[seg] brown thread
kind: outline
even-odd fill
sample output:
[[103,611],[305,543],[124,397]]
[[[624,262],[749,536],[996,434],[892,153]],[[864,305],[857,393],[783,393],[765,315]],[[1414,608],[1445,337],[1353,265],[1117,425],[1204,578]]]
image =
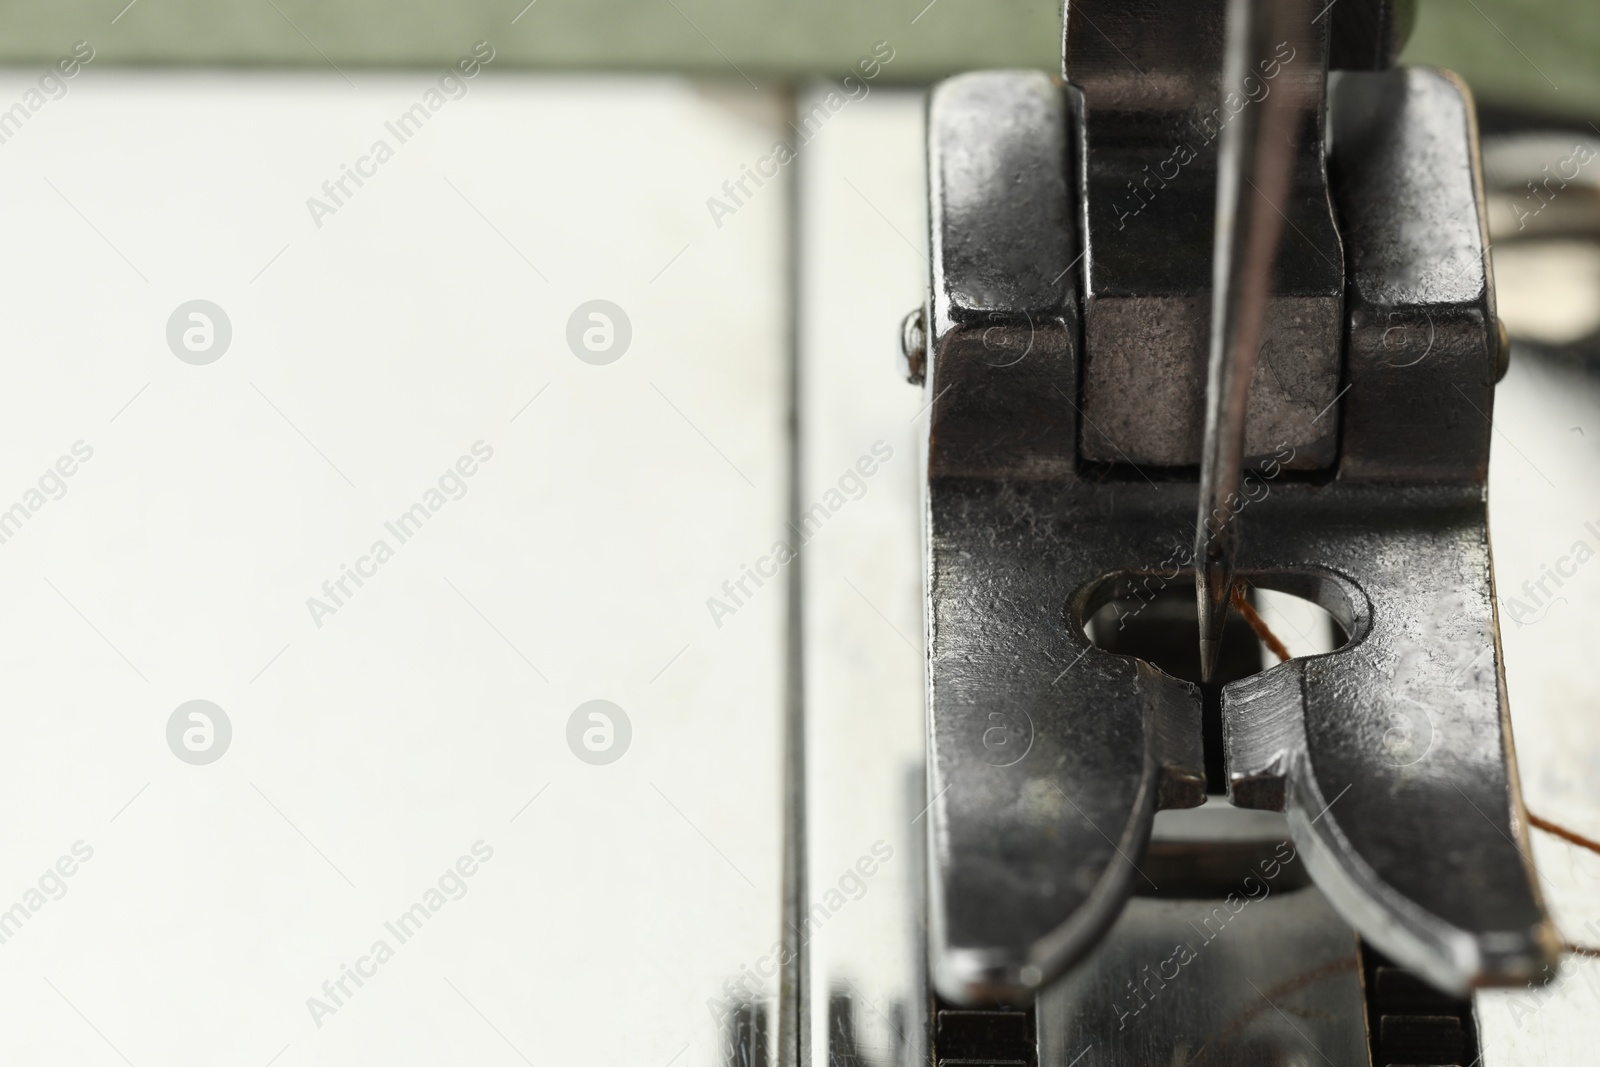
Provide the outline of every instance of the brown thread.
[[1271,630],[1246,598],[1244,583],[1234,585],[1231,595],[1232,604],[1250,626],[1262,643],[1282,662],[1290,658],[1289,651]]
[[[1526,814],[1530,825],[1594,853],[1600,854],[1600,843],[1536,815],[1529,810]],[[1600,958],[1600,948],[1596,948],[1567,942],[1563,946],[1568,953],[1593,958]]]
[[1527,815],[1530,825],[1600,855],[1600,843],[1586,837],[1557,824],[1544,819],[1529,811]]

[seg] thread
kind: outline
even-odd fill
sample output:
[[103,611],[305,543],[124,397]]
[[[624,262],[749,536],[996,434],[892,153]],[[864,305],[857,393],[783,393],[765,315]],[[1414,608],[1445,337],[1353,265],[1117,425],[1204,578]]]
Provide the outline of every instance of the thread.
[[[1530,825],[1560,838],[1596,854],[1600,854],[1600,843],[1528,811],[1526,815]],[[1592,947],[1568,942],[1563,939],[1565,952],[1591,958],[1600,958],[1600,948]]]
[[1234,584],[1231,596],[1231,601],[1233,606],[1251,627],[1260,641],[1282,662],[1291,658],[1287,648],[1277,637],[1246,598],[1244,582]]

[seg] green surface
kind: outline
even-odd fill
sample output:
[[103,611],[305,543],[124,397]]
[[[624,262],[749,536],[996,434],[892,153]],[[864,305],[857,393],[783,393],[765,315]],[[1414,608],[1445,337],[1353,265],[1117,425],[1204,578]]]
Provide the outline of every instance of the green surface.
[[127,0],[0,0],[0,60],[29,63],[49,59],[80,38],[90,40],[107,63],[344,68],[447,65],[481,39],[496,48],[495,68],[675,70],[767,83],[807,74],[843,74],[883,40],[896,55],[881,77],[920,82],[960,69],[1013,65],[1052,67],[1059,64],[1059,17],[1055,0],[934,0],[778,0],[538,0],[524,10],[525,0],[139,0],[111,24]]
[[1416,29],[1404,56],[1406,61],[1447,67],[1462,75],[1482,100],[1600,119],[1600,0],[1420,0]]
[[[534,0],[423,0],[137,0],[125,9],[126,0],[0,0],[0,62],[28,65],[51,61],[80,39],[91,41],[102,64],[317,68],[353,72],[363,68],[448,65],[482,39],[494,46],[496,68],[636,70],[675,70],[747,80],[760,86],[814,74],[842,76],[882,40],[895,52],[881,80],[920,83],[962,69],[1002,66],[1057,67],[1059,17],[1057,0],[909,0]],[[1449,67],[1465,76],[1481,98],[1580,115],[1600,115],[1600,3],[1595,0],[1420,0],[1417,26],[1406,59]]]

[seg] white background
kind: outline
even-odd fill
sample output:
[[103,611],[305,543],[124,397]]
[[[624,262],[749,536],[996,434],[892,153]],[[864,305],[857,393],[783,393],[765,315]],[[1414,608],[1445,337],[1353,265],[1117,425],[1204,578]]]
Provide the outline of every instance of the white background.
[[[0,191],[10,211],[0,272],[8,349],[0,408],[0,508],[11,505],[80,438],[95,455],[0,551],[0,674],[7,699],[0,776],[0,909],[13,904],[80,838],[95,854],[0,952],[0,1059],[8,1063],[157,1064],[547,1063],[714,1064],[721,1041],[705,1000],[770,949],[778,929],[783,586],[771,582],[717,628],[704,602],[784,534],[787,270],[781,177],[716,226],[704,201],[768,151],[784,120],[777,94],[664,79],[478,77],[319,229],[304,204],[433,84],[429,75],[142,75],[90,67],[0,148]],[[812,545],[805,572],[814,895],[879,839],[909,841],[911,825],[882,819],[921,749],[920,603],[915,444],[923,398],[893,374],[894,327],[925,285],[920,99],[880,89],[834,118],[802,156],[806,270],[800,296],[805,505],[881,438],[896,455]],[[1600,522],[1600,405],[1581,378],[1519,363],[1501,388],[1490,503],[1503,597]],[[1600,835],[1596,559],[1537,627],[1504,626],[1507,673],[1528,805],[1543,816]],[[907,931],[886,929],[915,885],[907,855],[816,939],[813,1004],[825,1005],[827,974],[854,974],[865,1044],[885,1047]],[[1580,1062],[1600,1038],[1600,964],[1588,961],[1552,994],[1480,997],[1490,1067]],[[305,605],[479,439],[496,451],[453,500],[320,630]],[[339,1011],[316,1027],[305,1004],[481,838],[495,857]],[[1552,910],[1571,938],[1600,915],[1600,859],[1536,832],[1533,847]],[[196,697],[222,705],[235,731],[229,752],[209,767],[183,764],[165,746],[168,715]],[[200,297],[226,309],[233,345],[210,367],[179,362],[164,339],[172,309]],[[596,297],[625,308],[634,340],[616,364],[588,366],[566,348],[567,316]],[[596,697],[626,709],[634,740],[617,763],[594,768],[567,749],[567,717]],[[0,107],[21,98],[34,73],[0,78]],[[864,722],[879,748],[848,744]]]

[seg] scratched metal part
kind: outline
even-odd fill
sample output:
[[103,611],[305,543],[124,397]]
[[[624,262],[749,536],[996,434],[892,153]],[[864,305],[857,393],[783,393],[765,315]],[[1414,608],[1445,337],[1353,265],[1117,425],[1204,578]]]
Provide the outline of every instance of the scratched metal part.
[[1252,77],[1221,92],[1226,0],[1174,4],[1163,0],[1072,1],[1066,4],[1064,62],[1069,83],[1081,93],[1079,169],[1088,252],[1083,261],[1084,307],[1083,404],[1087,421],[1080,447],[1086,460],[1159,466],[1198,466],[1202,444],[1219,134],[1241,113],[1274,94],[1288,95],[1301,113],[1290,194],[1281,205],[1289,235],[1274,271],[1274,294],[1264,318],[1260,357],[1251,380],[1246,456],[1264,458],[1286,442],[1295,448],[1294,468],[1331,466],[1337,445],[1336,422],[1311,419],[1337,396],[1344,274],[1341,245],[1329,204],[1323,154],[1322,97],[1328,46],[1328,19],[1313,22],[1308,41],[1277,43]]
[[[1078,466],[1076,297],[1066,270],[1077,255],[1065,181],[1067,110],[1061,93],[1035,73],[965,75],[935,90],[929,116],[934,298],[929,326],[927,522],[930,756],[930,969],[938,992],[958,1003],[1019,1000],[1088,954],[1125,904],[1157,808],[1191,806],[1203,798],[1196,690],[1140,662],[1093,648],[1080,624],[1110,597],[1149,593],[1180,578],[1193,530],[1195,483]],[[1556,949],[1524,857],[1496,637],[1482,479],[1494,369],[1493,322],[1481,230],[1448,221],[1479,218],[1472,134],[1458,88],[1441,75],[1420,72],[1342,76],[1333,99],[1338,207],[1355,247],[1348,343],[1353,354],[1342,439],[1351,464],[1330,481],[1268,468],[1249,495],[1251,535],[1238,558],[1244,578],[1320,602],[1343,623],[1350,640],[1334,654],[1290,662],[1227,688],[1224,703],[1234,803],[1286,809],[1296,844],[1332,905],[1386,954],[1448,989],[1531,980]],[[1377,366],[1392,311],[1426,320],[1435,312],[1459,331],[1399,382]],[[1366,415],[1396,390],[1411,399],[1400,421],[1385,426]],[[1387,107],[1361,108],[1364,92],[1387,94]],[[1461,279],[1440,274],[1436,263],[1468,264]],[[1084,418],[1085,441],[1101,428]]]
[[1262,570],[1261,584],[1288,581],[1332,612],[1350,636],[1349,646],[1330,655],[1291,662],[1225,689],[1224,717],[1231,789],[1235,804],[1285,809],[1308,865],[1337,908],[1384,952],[1448,990],[1534,979],[1557,948],[1528,869],[1499,652],[1484,498],[1495,368],[1494,313],[1470,109],[1463,87],[1439,72],[1414,69],[1338,76],[1332,96],[1334,190],[1352,255],[1343,454],[1339,482],[1325,490],[1295,488],[1265,502],[1243,557]]
[[1466,89],[1452,74],[1411,67],[1380,73],[1335,73],[1329,81],[1333,149],[1330,176],[1352,262],[1345,378],[1350,390],[1343,402],[1342,477],[1381,481],[1448,481],[1482,486],[1487,476],[1494,375],[1495,308],[1473,115]]
[[1225,687],[1223,717],[1231,799],[1237,805],[1287,811],[1293,837],[1318,885],[1344,917],[1387,955],[1448,991],[1536,980],[1557,947],[1530,876],[1508,768],[1509,741],[1499,664],[1484,507],[1479,487],[1393,487],[1355,482],[1327,489],[1286,485],[1261,504],[1240,564],[1246,580],[1316,600],[1351,634],[1348,645],[1329,655],[1294,660]]
[[1117,1067],[1176,1064],[1282,1067],[1291,1064],[1366,1065],[1368,1058],[1357,939],[1314,886],[1285,891],[1258,871],[1234,888],[1232,897],[1209,899],[1134,899],[1108,937],[1083,966],[1038,996],[1039,1062],[1050,1067]]
[[1076,491],[1076,313],[1068,269],[1076,254],[1066,177],[1065,95],[1042,74],[997,72],[961,76],[934,90],[929,117],[934,285],[928,388],[932,398],[928,463],[930,702],[930,963],[936,988],[957,1003],[1024,997],[1091,947],[1121,910],[1158,806],[1198,805],[1204,792],[1197,690],[1135,661],[1100,652],[1065,618],[1083,580],[1141,559],[1156,563],[1172,551],[1161,535],[1186,533],[1186,524],[1130,523],[1107,511],[1102,493]]

